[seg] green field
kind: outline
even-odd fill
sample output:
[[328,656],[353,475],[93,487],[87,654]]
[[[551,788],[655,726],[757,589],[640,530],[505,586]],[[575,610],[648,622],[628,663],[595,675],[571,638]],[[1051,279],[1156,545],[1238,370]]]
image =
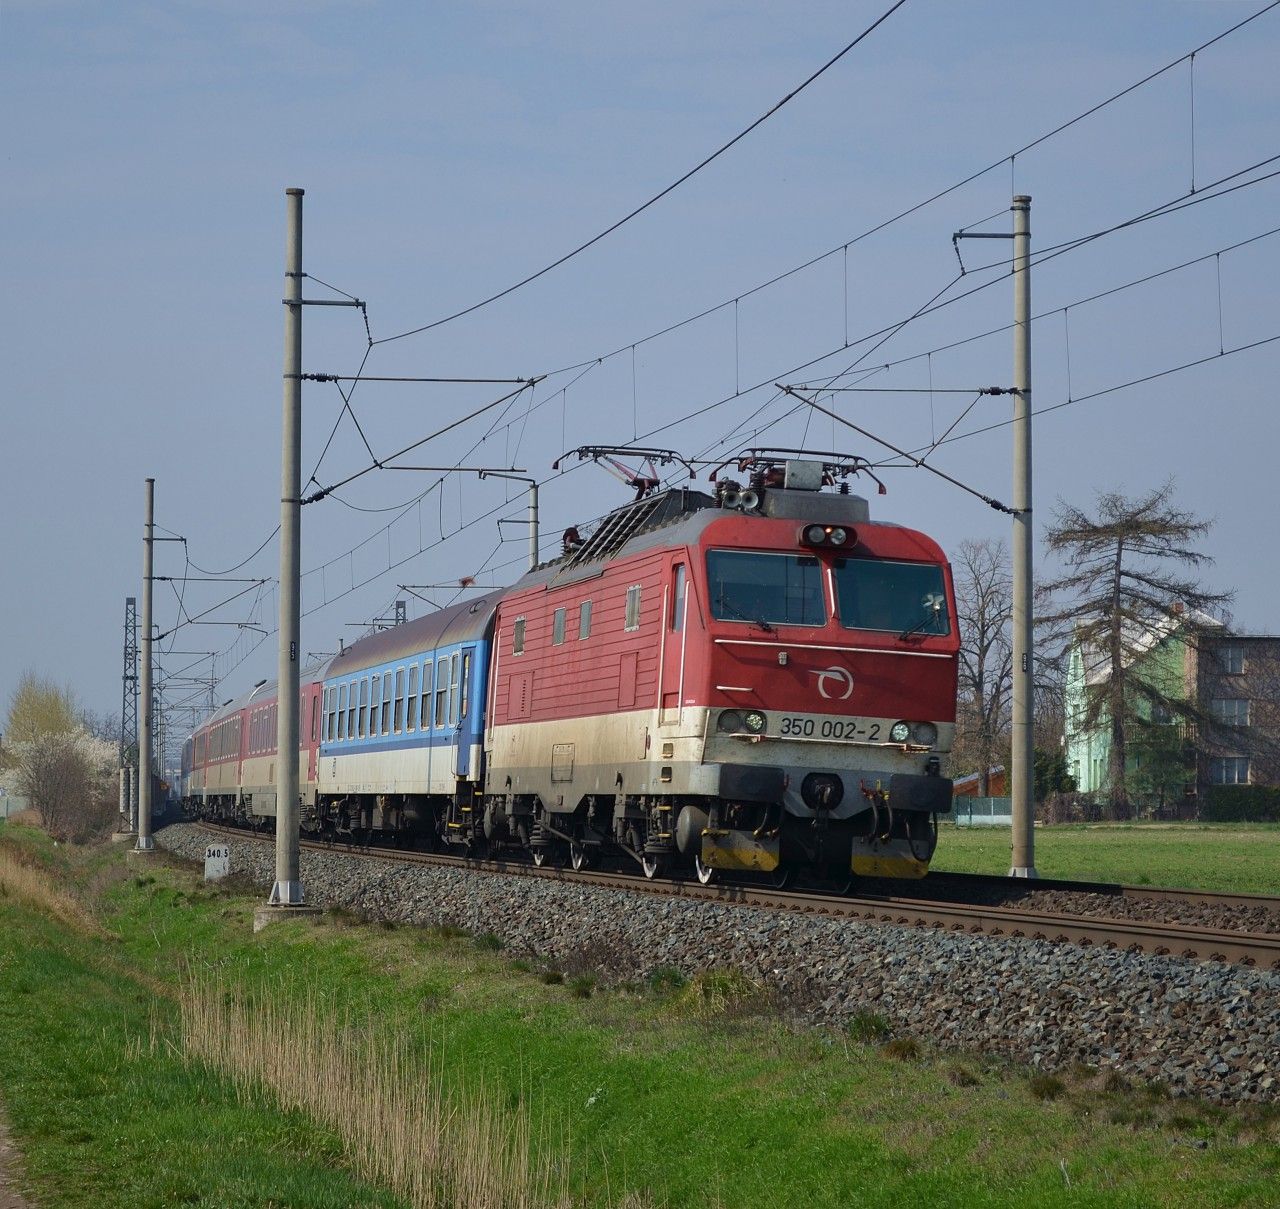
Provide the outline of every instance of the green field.
[[[1041,877],[1280,895],[1280,824],[1154,824],[1132,823],[1040,826],[1035,831],[1035,865]],[[1006,874],[1010,863],[1011,836],[1008,827],[959,827],[943,824],[932,868],[958,872]]]
[[[1229,1110],[1167,1098],[1159,1088],[1134,1089],[1084,1069],[1054,1080],[976,1055],[939,1054],[887,1035],[871,1013],[847,1034],[787,1026],[765,989],[725,975],[602,989],[584,971],[545,971],[508,957],[494,938],[360,924],[342,912],[251,934],[251,915],[261,896],[234,886],[206,889],[195,874],[158,854],[141,867],[117,851],[50,853],[61,887],[73,887],[97,923],[77,924],[10,890],[0,894],[0,1085],[31,1192],[39,1205],[402,1205],[363,1176],[352,1133],[316,1123],[298,1109],[279,1111],[267,1090],[237,1091],[229,1077],[184,1060],[178,992],[193,972],[250,997],[263,995],[392,1044],[405,1068],[465,1096],[483,1095],[513,1120],[528,1108],[542,1161],[561,1171],[574,1204],[644,1206],[1037,1206],[1273,1205],[1280,1172],[1280,1110]],[[35,851],[35,837],[0,828],[0,846]]]

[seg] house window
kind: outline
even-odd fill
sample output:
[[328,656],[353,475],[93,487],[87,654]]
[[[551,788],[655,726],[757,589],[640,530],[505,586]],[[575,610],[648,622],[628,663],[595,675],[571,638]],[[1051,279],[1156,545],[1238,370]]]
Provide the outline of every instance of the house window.
[[1209,779],[1211,784],[1218,785],[1249,784],[1249,758],[1241,756],[1212,757],[1209,761]]
[[585,640],[591,635],[592,603],[589,599],[581,603],[579,611],[579,619],[578,636],[580,640]]
[[555,610],[553,616],[553,627],[552,644],[556,646],[563,644],[565,640],[566,618],[566,610],[563,606]]
[[640,611],[641,585],[637,584],[629,587],[627,591],[624,627],[625,631],[634,631],[639,629],[640,621]]
[[1165,703],[1160,701],[1152,701],[1150,708],[1150,719],[1153,724],[1160,725],[1168,725],[1174,721],[1173,714]]
[[419,667],[415,664],[410,667],[408,673],[408,713],[406,729],[411,731],[416,730],[419,705],[418,686]]
[[1249,725],[1249,700],[1240,698],[1229,698],[1227,699],[1212,699],[1210,703],[1210,712],[1214,720],[1221,725],[1235,727],[1245,727]]
[[1219,658],[1223,672],[1236,675],[1243,674],[1245,669],[1244,662],[1244,650],[1242,646],[1236,645],[1228,645],[1220,648]]
[[526,621],[524,617],[517,617],[513,624],[513,654],[518,655],[524,653],[525,643],[525,635]]

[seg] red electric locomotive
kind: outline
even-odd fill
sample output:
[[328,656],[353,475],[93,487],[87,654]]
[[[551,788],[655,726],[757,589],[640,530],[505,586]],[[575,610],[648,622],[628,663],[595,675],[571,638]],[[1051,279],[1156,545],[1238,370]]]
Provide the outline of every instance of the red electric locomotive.
[[455,824],[480,818],[489,841],[530,846],[537,862],[561,856],[578,869],[603,852],[629,853],[651,878],[680,863],[707,883],[721,871],[746,871],[781,883],[801,867],[843,884],[855,876],[920,877],[926,872],[935,846],[937,816],[950,810],[952,785],[942,767],[953,740],[959,643],[950,570],[941,549],[923,533],[871,519],[866,499],[849,493],[844,477],[867,468],[856,460],[823,461],[752,453],[740,466],[753,475],[748,489],[721,481],[714,496],[688,488],[650,493],[607,516],[584,541],[569,530],[562,557],[529,573],[499,601],[493,634],[483,786],[454,808]]

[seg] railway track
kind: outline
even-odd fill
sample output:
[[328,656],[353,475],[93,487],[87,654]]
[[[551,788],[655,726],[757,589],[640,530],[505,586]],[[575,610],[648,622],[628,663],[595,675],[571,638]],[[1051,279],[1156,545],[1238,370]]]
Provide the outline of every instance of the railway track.
[[[1228,962],[1280,971],[1280,932],[1254,932],[1100,915],[1070,914],[1002,904],[964,902],[932,897],[908,897],[895,892],[836,895],[807,890],[780,890],[738,881],[702,886],[692,879],[648,880],[642,876],[602,869],[576,871],[497,859],[471,859],[450,854],[345,845],[303,839],[301,846],[307,850],[500,874],[547,878],[567,883],[602,886],[653,895],[849,918],[866,922],[998,937],[1023,938],[1177,957],[1191,960]],[[1278,900],[1258,895],[1217,895],[1207,892],[1120,886],[1111,883],[1039,882],[1025,884],[1037,890],[1056,890],[1235,906],[1280,907]],[[1009,879],[948,873],[930,874],[920,886],[936,890],[946,885],[955,894],[964,886],[988,892]],[[273,842],[271,837],[237,828],[199,822],[203,830],[222,837]],[[1018,885],[1020,895],[1032,893]]]

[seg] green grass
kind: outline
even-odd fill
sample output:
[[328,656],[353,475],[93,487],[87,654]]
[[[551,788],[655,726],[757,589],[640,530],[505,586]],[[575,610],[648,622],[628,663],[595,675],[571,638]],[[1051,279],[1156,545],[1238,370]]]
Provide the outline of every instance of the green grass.
[[[1035,833],[1035,864],[1041,877],[1106,881],[1132,884],[1280,895],[1280,824],[1131,824],[1038,826]],[[932,868],[947,871],[1004,874],[1009,870],[1011,839],[1008,827],[958,827],[943,824]]]
[[789,1027],[775,1017],[778,1004],[754,985],[716,971],[686,982],[669,974],[621,990],[595,985],[581,998],[571,980],[553,983],[455,929],[386,931],[327,916],[320,924],[288,923],[251,935],[251,916],[260,896],[203,887],[196,876],[157,856],[142,877],[122,876],[123,855],[107,852],[67,866],[107,903],[101,917],[118,942],[74,937],[46,919],[0,904],[0,1090],[41,1205],[171,1205],[202,1192],[202,1204],[350,1205],[395,1203],[351,1177],[337,1137],[261,1100],[241,1104],[218,1079],[190,1071],[165,1044],[174,1033],[169,996],[186,964],[280,996],[317,996],[335,1014],[368,1021],[381,1035],[402,1037],[406,1056],[429,1049],[446,1057],[444,1080],[532,1104],[566,1153],[572,1186],[585,1204],[618,1204],[629,1191],[643,1204],[681,1207],[893,1206],[1272,1205],[1280,1166],[1280,1113],[1215,1108],[1129,1088],[1089,1069],[1061,1074],[1061,1090],[983,1056],[932,1053],[927,1046],[892,1045],[870,1005],[859,1035]]

